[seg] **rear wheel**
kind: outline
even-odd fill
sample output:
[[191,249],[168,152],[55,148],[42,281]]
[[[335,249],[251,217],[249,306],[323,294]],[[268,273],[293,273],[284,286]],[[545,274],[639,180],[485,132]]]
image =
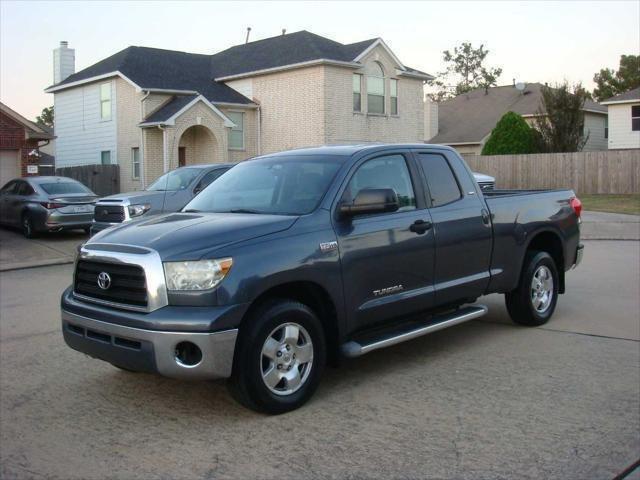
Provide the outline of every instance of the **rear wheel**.
[[533,251],[527,253],[523,267],[518,287],[505,295],[506,306],[512,320],[517,323],[529,326],[537,326],[545,324],[553,315],[557,301],[559,286],[557,267],[552,257],[546,252]]
[[33,220],[28,212],[23,213],[21,221],[22,231],[25,238],[34,238],[35,234],[34,226],[33,225]]
[[241,328],[235,355],[232,375],[229,384],[232,395],[244,406],[257,411],[273,414],[278,414],[293,410],[304,404],[312,395],[317,387],[324,367],[326,354],[324,334],[320,320],[310,308],[298,302],[289,300],[275,300],[269,302],[254,312]]

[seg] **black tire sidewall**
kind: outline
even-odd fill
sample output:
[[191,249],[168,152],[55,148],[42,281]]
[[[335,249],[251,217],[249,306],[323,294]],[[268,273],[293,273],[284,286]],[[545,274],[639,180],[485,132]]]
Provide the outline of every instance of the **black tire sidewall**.
[[[253,409],[274,414],[283,413],[297,408],[306,402],[314,392],[320,380],[326,357],[326,346],[323,329],[320,321],[314,312],[305,305],[293,301],[284,300],[273,302],[250,317],[240,332],[240,342],[238,354],[234,362],[233,373],[242,390],[250,397]],[[314,353],[313,364],[308,378],[300,389],[289,395],[277,395],[270,391],[262,379],[261,364],[262,347],[268,335],[279,326],[290,322],[297,323],[306,329],[311,338],[313,345]]]
[[[33,223],[31,216],[27,213],[23,213],[21,220],[21,229],[23,234],[25,238],[33,238],[35,234]],[[29,226],[29,232],[25,227],[25,222],[28,222]]]
[[[551,256],[546,252],[534,252],[528,256],[519,288],[518,299],[521,304],[520,308],[525,309],[527,318],[525,322],[520,322],[530,325],[541,325],[547,322],[551,317],[555,310],[558,298],[559,284],[559,277],[556,264]],[[552,275],[553,281],[553,296],[550,307],[544,312],[540,313],[534,307],[531,300],[531,284],[535,273],[538,268],[544,265],[549,269]]]

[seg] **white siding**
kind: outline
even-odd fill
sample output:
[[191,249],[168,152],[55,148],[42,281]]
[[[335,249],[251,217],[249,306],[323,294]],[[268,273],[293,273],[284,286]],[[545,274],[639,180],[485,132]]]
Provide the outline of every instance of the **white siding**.
[[112,83],[111,110],[111,120],[102,120],[100,116],[100,85],[105,82],[99,82],[70,89],[55,93],[54,97],[56,148],[56,166],[61,167],[101,163],[101,151],[111,151],[112,162],[115,163],[117,156],[117,140],[116,89],[114,80],[106,80]]
[[249,99],[253,99],[253,79],[249,78],[245,78],[247,79],[242,79],[226,82],[226,85],[232,88],[240,93]]
[[607,142],[604,135],[606,115],[593,114],[586,111],[585,116],[585,134],[589,135],[588,139],[582,151],[599,151],[607,149]]
[[632,105],[640,105],[640,103],[632,104],[608,105],[609,119],[609,130],[608,149],[617,149],[640,148],[640,131],[632,131],[631,112]]

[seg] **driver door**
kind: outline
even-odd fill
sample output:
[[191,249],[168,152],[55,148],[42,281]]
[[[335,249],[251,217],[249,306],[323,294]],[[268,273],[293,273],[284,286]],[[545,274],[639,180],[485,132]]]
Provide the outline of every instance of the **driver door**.
[[367,188],[394,188],[400,202],[400,209],[396,212],[359,216],[336,220],[335,227],[340,253],[345,297],[350,331],[360,330],[395,317],[412,314],[429,308],[433,305],[434,239],[433,229],[428,228],[431,221],[429,212],[425,205],[422,187],[411,156],[404,152],[386,153],[365,160],[356,166],[341,197],[341,202],[351,202],[360,190]]

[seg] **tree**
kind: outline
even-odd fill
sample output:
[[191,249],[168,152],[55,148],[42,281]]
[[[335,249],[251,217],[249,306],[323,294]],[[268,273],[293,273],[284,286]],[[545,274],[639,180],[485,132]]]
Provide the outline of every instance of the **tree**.
[[536,153],[537,151],[534,131],[519,114],[510,111],[504,114],[492,131],[490,136],[482,150],[482,155],[524,154],[532,153]]
[[593,80],[597,85],[593,93],[594,98],[598,101],[602,101],[618,94],[640,87],[640,55],[621,55],[619,63],[619,69],[616,71],[612,69],[604,68],[594,75]]
[[453,52],[449,50],[443,51],[443,60],[447,66],[446,70],[439,74],[438,78],[429,84],[439,89],[430,95],[432,99],[438,101],[479,88],[483,88],[487,91],[489,87],[497,85],[497,80],[502,72],[502,68],[489,68],[485,66],[485,60],[489,53],[481,44],[479,48],[474,48],[470,42],[464,42],[460,45],[454,47]]
[[40,115],[36,117],[36,123],[44,125],[48,127],[53,128],[54,124],[54,113],[53,106],[49,107],[45,107],[42,111]]
[[538,148],[542,151],[551,153],[558,152],[574,152],[582,150],[589,136],[584,136],[584,104],[589,95],[579,83],[572,87],[565,81],[564,83],[553,87],[541,86],[542,100],[535,117],[535,126],[539,134],[538,141]]

